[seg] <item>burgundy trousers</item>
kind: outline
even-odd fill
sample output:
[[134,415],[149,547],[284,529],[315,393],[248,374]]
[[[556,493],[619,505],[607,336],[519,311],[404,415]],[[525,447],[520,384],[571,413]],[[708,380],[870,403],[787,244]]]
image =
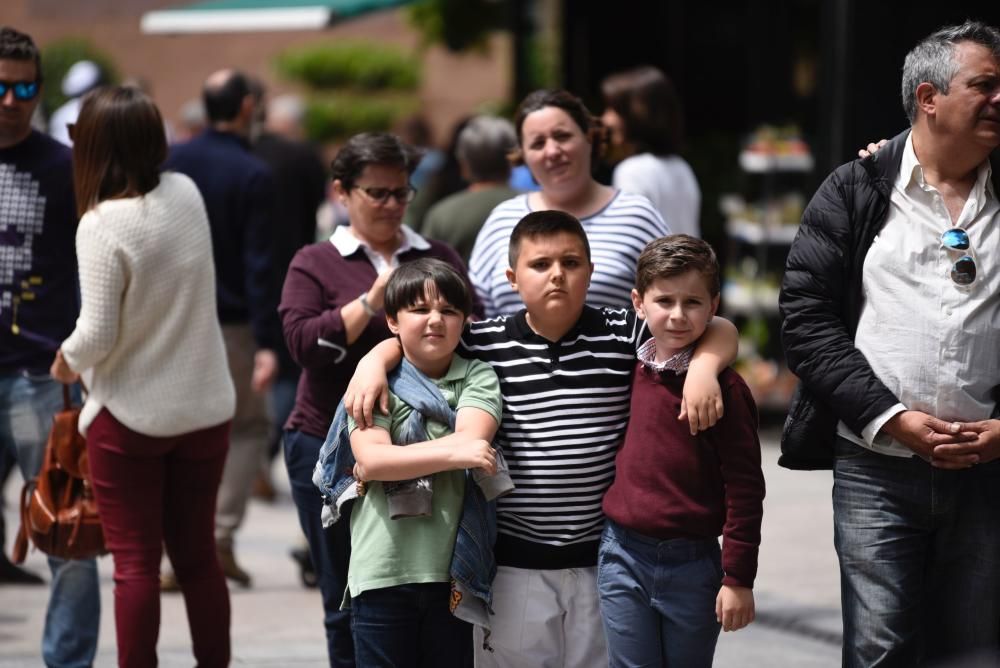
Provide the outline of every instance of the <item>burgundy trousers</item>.
[[216,497],[228,448],[229,423],[172,437],[151,437],[135,432],[119,422],[106,408],[102,410],[87,430],[87,449],[98,507],[102,520],[106,544],[114,559],[114,600],[119,667],[146,667],[157,666],[156,648],[160,622],[160,596],[159,573],[164,544],[183,592],[195,659],[199,668],[214,668],[228,665],[230,658],[230,606],[227,586],[216,555],[214,533]]

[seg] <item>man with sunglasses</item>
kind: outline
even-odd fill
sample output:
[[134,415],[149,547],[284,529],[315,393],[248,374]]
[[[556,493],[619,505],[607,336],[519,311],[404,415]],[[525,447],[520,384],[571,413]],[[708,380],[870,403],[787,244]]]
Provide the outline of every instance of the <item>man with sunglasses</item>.
[[[0,27],[0,449],[14,448],[20,470],[26,479],[38,475],[53,414],[62,407],[62,387],[47,373],[61,341],[72,332],[79,309],[75,241],[77,220],[73,195],[70,149],[32,128],[30,119],[38,104],[42,83],[39,51],[29,36],[8,27]],[[51,591],[42,640],[42,657],[46,666],[59,668],[91,666],[96,655],[100,613],[99,584],[95,560],[63,560],[50,557]]]
[[[254,481],[266,455],[270,430],[264,394],[278,374],[276,350],[281,329],[277,314],[277,295],[273,283],[272,237],[274,209],[273,171],[250,151],[249,136],[257,105],[245,75],[229,68],[210,74],[201,91],[210,127],[188,142],[172,146],[164,168],[185,174],[195,182],[205,203],[211,231],[216,275],[217,306],[237,397],[237,406],[230,436],[230,447],[218,495],[216,519],[216,539],[219,558],[226,577],[245,587],[251,585],[251,576],[239,566],[234,553],[234,536],[244,517]],[[172,573],[164,575],[164,589],[177,589]]]
[[844,667],[913,666],[960,660],[971,654],[995,665],[1000,620],[1000,434],[995,391],[1000,385],[996,335],[1000,319],[1000,173],[989,157],[1000,143],[1000,31],[975,21],[935,31],[906,55],[901,96],[912,126],[869,157],[841,166],[828,177],[804,212],[801,229],[789,253],[780,300],[783,342],[789,365],[802,381],[784,429],[781,464],[791,468],[833,468],[835,541],[841,568]]

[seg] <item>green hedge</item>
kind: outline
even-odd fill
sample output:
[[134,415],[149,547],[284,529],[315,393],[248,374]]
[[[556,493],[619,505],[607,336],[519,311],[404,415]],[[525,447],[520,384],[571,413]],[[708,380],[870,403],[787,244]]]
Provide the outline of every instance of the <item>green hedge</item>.
[[326,99],[313,99],[308,102],[304,123],[308,137],[314,142],[340,141],[360,132],[373,131],[388,131],[398,119],[415,112],[420,106],[415,98],[380,98],[340,95]]
[[44,79],[42,102],[46,111],[50,114],[69,99],[61,93],[61,82],[66,73],[73,64],[81,60],[92,60],[104,71],[106,83],[117,84],[120,80],[119,71],[111,57],[97,48],[85,38],[70,37],[51,42],[41,49],[42,67]]
[[320,89],[351,87],[367,90],[415,90],[419,83],[419,63],[417,59],[397,49],[358,43],[342,43],[326,45],[313,45],[287,51],[278,57],[276,63],[279,72],[288,78],[300,81],[313,88]]

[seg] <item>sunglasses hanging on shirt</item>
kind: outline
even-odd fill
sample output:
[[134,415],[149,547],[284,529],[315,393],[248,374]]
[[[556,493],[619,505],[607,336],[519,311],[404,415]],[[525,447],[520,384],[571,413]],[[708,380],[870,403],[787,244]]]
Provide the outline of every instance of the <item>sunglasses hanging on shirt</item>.
[[945,231],[941,237],[941,243],[947,250],[963,253],[954,263],[951,268],[950,277],[955,284],[963,287],[971,285],[976,279],[977,273],[977,268],[968,234],[964,229],[955,227]]

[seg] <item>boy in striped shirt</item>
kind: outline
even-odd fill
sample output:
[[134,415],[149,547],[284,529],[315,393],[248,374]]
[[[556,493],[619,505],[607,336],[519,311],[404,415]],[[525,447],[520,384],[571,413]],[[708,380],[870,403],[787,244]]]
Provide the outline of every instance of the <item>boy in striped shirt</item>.
[[[500,379],[504,410],[495,444],[506,456],[516,491],[498,501],[498,538],[494,548],[499,568],[493,584],[495,617],[491,621],[490,652],[476,642],[476,664],[482,667],[564,666],[607,666],[606,646],[597,603],[597,550],[604,522],[600,501],[615,477],[614,460],[628,421],[630,388],[637,347],[649,336],[632,309],[595,309],[584,304],[593,266],[586,234],[575,217],[560,211],[537,211],[524,216],[510,236],[508,277],[526,307],[515,314],[467,325],[457,352],[490,363]],[[700,408],[697,421],[683,409],[677,419],[689,419],[694,430],[713,425],[722,411],[717,376],[735,356],[737,335],[730,322],[716,318],[696,349],[686,385],[687,408]],[[376,396],[384,413],[385,368],[393,368],[401,356],[397,342],[387,341],[379,345],[360,363],[344,400],[360,424],[370,424]]]

